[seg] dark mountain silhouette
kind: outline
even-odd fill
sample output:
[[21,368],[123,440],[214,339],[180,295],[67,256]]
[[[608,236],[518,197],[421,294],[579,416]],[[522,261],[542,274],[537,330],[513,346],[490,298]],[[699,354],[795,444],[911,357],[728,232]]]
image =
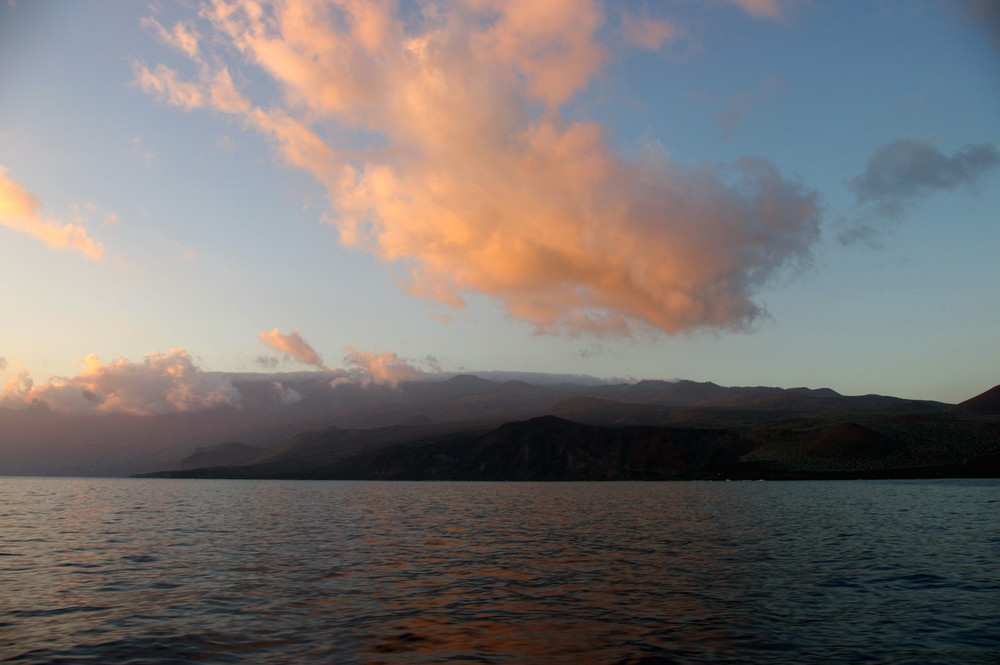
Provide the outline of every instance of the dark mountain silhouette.
[[[296,452],[245,466],[163,472],[151,475],[177,477],[423,480],[648,480],[994,476],[1000,473],[1000,422],[970,422],[944,416],[907,415],[867,416],[854,420],[794,419],[747,426],[710,427],[602,426],[575,422],[549,415],[505,424],[487,431],[337,432],[337,436],[324,438],[313,433],[296,437],[289,449]],[[343,443],[351,435],[365,439],[367,444],[348,448]]]
[[181,464],[183,469],[225,466],[238,466],[253,463],[262,457],[263,450],[237,441],[230,441],[220,444],[200,447],[192,454],[182,459]]
[[971,413],[995,415],[1000,413],[1000,384],[980,394],[960,403],[956,407],[957,409]]
[[417,445],[399,446],[347,459],[325,470],[317,470],[320,476],[362,477],[376,479],[460,480],[622,480],[695,478],[705,476],[716,477],[745,449],[740,441],[724,430],[635,427],[609,428],[582,424],[549,415],[525,421],[505,424],[489,432],[470,436],[454,436]]
[[235,375],[231,381],[243,397],[241,406],[159,416],[65,414],[48,410],[44,405],[18,410],[0,409],[0,473],[28,475],[131,475],[172,468],[188,474],[245,477],[447,477],[475,471],[478,477],[506,478],[517,469],[502,462],[507,456],[535,450],[532,437],[544,442],[550,459],[531,472],[535,478],[673,478],[730,476],[887,472],[891,468],[924,468],[996,453],[998,417],[988,409],[996,389],[956,406],[876,395],[844,396],[828,389],[721,386],[690,381],[647,381],[611,385],[573,384],[536,385],[523,380],[492,381],[473,375],[457,375],[446,380],[404,383],[397,387],[359,384],[331,384],[326,372],[290,375]]

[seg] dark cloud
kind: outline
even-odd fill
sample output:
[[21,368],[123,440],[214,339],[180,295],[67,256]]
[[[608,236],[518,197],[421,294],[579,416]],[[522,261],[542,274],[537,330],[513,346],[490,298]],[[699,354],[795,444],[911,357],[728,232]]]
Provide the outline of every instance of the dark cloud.
[[873,249],[881,249],[885,247],[882,241],[882,229],[878,228],[869,221],[862,219],[857,219],[850,221],[846,221],[841,224],[837,234],[837,239],[841,245],[847,246],[858,245],[866,246]]
[[996,48],[1000,51],[1000,0],[965,0],[965,11],[972,22],[983,30],[990,38]]
[[[571,374],[518,371],[505,371],[497,370],[485,371],[472,370],[464,372],[494,382],[501,383],[509,381],[521,381],[535,385],[555,385],[564,384],[597,385],[614,384],[627,382],[627,379],[616,377],[598,377],[582,374]],[[453,373],[443,373],[440,378],[446,379],[456,375]]]
[[258,365],[265,368],[273,368],[277,366],[280,362],[278,358],[274,356],[265,356],[261,355],[254,359],[254,362]]
[[859,203],[874,206],[879,213],[896,217],[914,200],[927,196],[936,190],[946,190],[965,185],[973,185],[984,173],[1000,164],[1000,152],[993,143],[963,146],[949,158],[929,142],[916,139],[902,139],[888,144],[876,150],[869,160],[864,173],[850,181],[849,186]]
[[578,358],[585,358],[598,357],[606,353],[606,349],[603,344],[597,343],[592,343],[579,349],[576,354]]

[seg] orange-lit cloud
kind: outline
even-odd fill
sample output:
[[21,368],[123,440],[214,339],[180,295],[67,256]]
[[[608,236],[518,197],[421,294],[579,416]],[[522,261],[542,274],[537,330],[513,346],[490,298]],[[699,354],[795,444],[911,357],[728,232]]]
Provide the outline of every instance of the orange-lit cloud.
[[262,331],[259,335],[260,340],[269,347],[304,364],[312,365],[325,370],[325,366],[319,354],[303,339],[298,331],[294,331],[286,335],[281,334],[280,329],[276,328],[271,331]]
[[174,25],[172,29],[168,30],[157,20],[150,17],[142,20],[141,25],[154,31],[159,39],[193,58],[197,56],[199,36],[188,22],[180,22]]
[[348,346],[345,350],[344,364],[348,366],[347,372],[351,380],[396,386],[400,383],[410,381],[419,381],[424,378],[423,373],[393,352],[376,353],[372,352],[362,352]]
[[[325,365],[319,353],[303,339],[297,330],[285,335],[276,328],[271,331],[260,332],[259,337],[267,346],[288,358],[292,358],[304,364],[312,365],[329,372],[330,382],[334,386],[344,384],[373,384],[397,386],[401,382],[423,380],[425,372],[419,369],[409,360],[402,358],[392,351],[380,352],[360,351],[351,346],[344,348],[344,368],[330,368]],[[256,360],[261,366],[273,368],[278,361],[272,357],[262,356]],[[441,373],[435,359],[429,357],[424,364],[429,367],[432,373]]]
[[222,406],[237,406],[242,398],[227,378],[204,372],[197,367],[189,354],[184,349],[174,349],[167,352],[153,352],[146,355],[141,363],[133,363],[123,358],[103,365],[97,356],[92,354],[82,359],[80,372],[72,378],[55,377],[43,384],[33,382],[27,372],[21,372],[6,385],[0,397],[0,406],[9,407],[25,406],[34,402],[43,402],[54,410],[87,413],[126,413],[136,415],[149,415],[193,411]]
[[[636,160],[617,153],[600,124],[565,117],[565,106],[586,89],[611,56],[597,36],[606,19],[603,5],[595,0],[470,0],[445,4],[427,3],[405,16],[394,2],[284,0],[262,4],[218,0],[202,9],[204,44],[186,45],[174,29],[156,28],[165,40],[193,59],[198,74],[189,81],[163,65],[135,67],[139,86],[181,109],[208,108],[227,113],[273,140],[286,163],[309,172],[327,188],[342,243],[367,250],[406,269],[410,292],[459,307],[467,294],[483,293],[501,302],[509,314],[549,333],[629,335],[639,328],[674,333],[701,327],[741,328],[761,313],[753,294],[780,270],[805,262],[818,235],[819,211],[815,195],[762,159],[744,158],[733,164],[678,165],[652,149]],[[224,41],[240,52],[246,65],[261,69],[278,84],[281,94],[258,106],[238,91],[232,72],[241,65],[204,52]],[[667,24],[627,14],[624,27],[637,44],[652,47],[670,38]],[[777,2],[744,0],[737,4],[755,15],[779,17]],[[182,34],[198,34],[188,25]]]
[[40,211],[41,205],[35,197],[7,175],[6,169],[0,164],[0,224],[33,236],[51,247],[70,249],[80,252],[90,259],[99,260],[105,255],[103,245],[89,237],[85,228],[76,224],[60,222],[56,220],[43,219]]

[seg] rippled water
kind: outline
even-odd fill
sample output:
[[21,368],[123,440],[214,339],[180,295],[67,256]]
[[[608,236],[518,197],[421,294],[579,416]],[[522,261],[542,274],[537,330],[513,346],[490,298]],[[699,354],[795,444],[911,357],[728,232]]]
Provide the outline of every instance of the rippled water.
[[923,481],[688,483],[419,483],[0,478],[0,661],[21,663],[556,663],[997,663],[1000,646],[1000,481]]

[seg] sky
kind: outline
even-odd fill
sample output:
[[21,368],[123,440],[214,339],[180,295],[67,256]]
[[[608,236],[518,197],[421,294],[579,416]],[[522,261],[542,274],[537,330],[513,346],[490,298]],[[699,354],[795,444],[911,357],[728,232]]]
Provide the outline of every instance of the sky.
[[329,371],[332,379],[396,383],[441,372],[528,371],[628,380],[680,378],[732,386],[829,387],[848,395],[876,393],[957,403],[1000,383],[1000,7],[994,0],[408,0],[158,1],[3,0],[0,20],[0,405],[17,408],[38,398],[68,409],[146,413],[203,408],[238,399],[218,372]]

